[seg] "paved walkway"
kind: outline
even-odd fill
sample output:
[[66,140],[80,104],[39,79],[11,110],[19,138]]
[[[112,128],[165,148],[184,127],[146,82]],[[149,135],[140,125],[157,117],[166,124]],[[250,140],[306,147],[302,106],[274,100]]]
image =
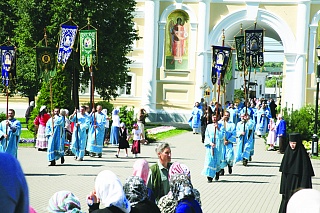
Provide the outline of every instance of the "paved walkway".
[[[281,198],[279,194],[279,185],[280,179],[279,166],[283,155],[272,152],[264,151],[265,146],[262,139],[256,140],[255,153],[253,157],[253,161],[249,162],[249,166],[245,167],[240,164],[235,165],[233,174],[222,176],[218,182],[207,183],[206,177],[201,175],[201,171],[203,167],[205,149],[200,141],[200,135],[194,135],[190,132],[187,133],[165,140],[171,144],[172,152],[172,161],[178,161],[187,165],[190,168],[193,185],[201,192],[202,208],[204,213],[208,213],[217,212],[222,213],[243,212],[247,213],[266,212],[270,213],[277,212],[280,204]],[[46,152],[39,152],[35,149],[31,148],[19,148],[18,158],[21,163],[26,176],[29,187],[30,200],[30,204],[40,213],[46,212],[46,207],[49,199],[56,191],[63,190],[69,190],[79,197],[84,211],[88,212],[85,200],[86,196],[94,187],[94,180],[97,174],[101,171],[107,169],[111,170],[117,174],[123,183],[132,173],[132,166],[135,160],[130,154],[128,159],[123,157],[117,159],[114,156],[117,150],[115,147],[104,148],[103,158],[93,158],[87,157],[81,162],[73,160],[73,156],[67,156],[65,164],[54,167],[47,167]],[[157,160],[156,155],[154,150],[155,144],[149,145],[142,145],[142,154],[139,156],[146,159],[150,164],[154,164]],[[320,161],[312,161],[314,170],[317,176],[313,178],[313,188],[320,190]],[[120,155],[124,157],[124,152],[122,149]]]

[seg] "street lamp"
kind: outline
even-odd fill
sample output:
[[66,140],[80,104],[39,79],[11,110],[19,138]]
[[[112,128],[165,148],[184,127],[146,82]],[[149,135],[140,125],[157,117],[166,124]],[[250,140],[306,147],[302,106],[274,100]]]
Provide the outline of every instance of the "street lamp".
[[315,121],[314,134],[312,140],[312,155],[317,156],[318,156],[318,138],[317,134],[318,118],[318,109],[319,91],[320,73],[320,44],[316,49],[316,51],[318,59],[317,65],[316,80],[317,84],[316,91],[316,97],[315,114]]

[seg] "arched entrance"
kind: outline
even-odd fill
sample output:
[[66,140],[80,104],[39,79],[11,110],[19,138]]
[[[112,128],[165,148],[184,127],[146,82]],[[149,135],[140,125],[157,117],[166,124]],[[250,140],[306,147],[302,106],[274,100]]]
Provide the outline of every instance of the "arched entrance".
[[[257,8],[255,10],[250,7],[250,10],[241,10],[230,14],[217,23],[210,33],[208,41],[208,48],[212,45],[221,45],[222,35],[222,30],[225,30],[226,41],[232,41],[234,37],[240,30],[241,23],[244,29],[245,29],[253,25],[255,20],[257,21],[257,28],[265,28],[265,36],[276,40],[282,43],[284,52],[283,84],[282,103],[285,103],[290,106],[292,105],[296,108],[300,108],[305,99],[305,75],[303,72],[303,67],[297,67],[300,66],[297,62],[301,56],[297,54],[296,44],[296,40],[292,30],[285,21],[271,12],[266,10]],[[211,64],[209,58],[209,62],[207,65],[206,70],[210,69]],[[209,79],[208,76],[204,79]],[[207,58],[211,57],[209,54]]]

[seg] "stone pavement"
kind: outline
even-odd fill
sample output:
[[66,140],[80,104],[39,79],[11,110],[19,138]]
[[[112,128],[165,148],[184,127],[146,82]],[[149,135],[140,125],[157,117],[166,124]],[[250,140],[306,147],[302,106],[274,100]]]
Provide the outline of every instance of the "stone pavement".
[[[279,166],[283,156],[274,152],[265,151],[265,146],[262,139],[256,139],[255,154],[252,161],[245,167],[240,164],[234,165],[233,174],[229,175],[221,176],[218,182],[207,183],[206,177],[201,175],[201,171],[203,167],[204,157],[205,151],[199,135],[194,135],[190,132],[164,140],[171,145],[172,151],[172,162],[177,161],[185,164],[191,169],[191,176],[194,187],[201,192],[202,208],[204,213],[208,213],[217,212],[222,213],[243,212],[247,213],[266,212],[270,213],[277,212],[280,204],[281,198],[279,194],[279,185],[280,179]],[[132,166],[135,160],[130,154],[128,158],[115,158],[116,147],[110,146],[104,149],[103,158],[95,158],[85,157],[85,161],[80,162],[73,160],[73,156],[66,156],[66,161],[64,165],[59,165],[49,168],[45,152],[39,152],[33,148],[19,148],[18,153],[18,158],[25,173],[29,188],[30,200],[30,204],[40,213],[46,212],[46,208],[50,197],[56,192],[60,190],[69,190],[79,197],[84,211],[88,212],[85,200],[86,196],[94,187],[94,179],[99,172],[106,169],[111,170],[124,182],[126,178],[132,174]],[[156,144],[149,145],[142,145],[141,150],[140,158],[145,158],[150,164],[154,164],[157,160],[154,149]],[[320,161],[312,161],[316,175],[313,179],[313,188],[320,190]],[[121,150],[120,156],[124,156],[124,150]]]

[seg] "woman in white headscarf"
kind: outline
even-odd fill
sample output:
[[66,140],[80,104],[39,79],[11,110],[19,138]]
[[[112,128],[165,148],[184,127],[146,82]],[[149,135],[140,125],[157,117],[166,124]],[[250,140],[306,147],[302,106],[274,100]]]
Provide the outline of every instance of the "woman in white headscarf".
[[79,200],[72,192],[68,191],[58,191],[50,198],[49,203],[47,208],[48,212],[54,213],[57,212],[79,213],[81,213],[81,205]]
[[[95,190],[88,196],[87,200],[89,207],[89,212],[96,213],[127,213],[131,212],[131,208],[130,203],[126,197],[121,182],[118,178],[112,171],[108,170],[104,170],[97,175],[95,182]],[[107,208],[99,209],[99,205],[101,202]]]

